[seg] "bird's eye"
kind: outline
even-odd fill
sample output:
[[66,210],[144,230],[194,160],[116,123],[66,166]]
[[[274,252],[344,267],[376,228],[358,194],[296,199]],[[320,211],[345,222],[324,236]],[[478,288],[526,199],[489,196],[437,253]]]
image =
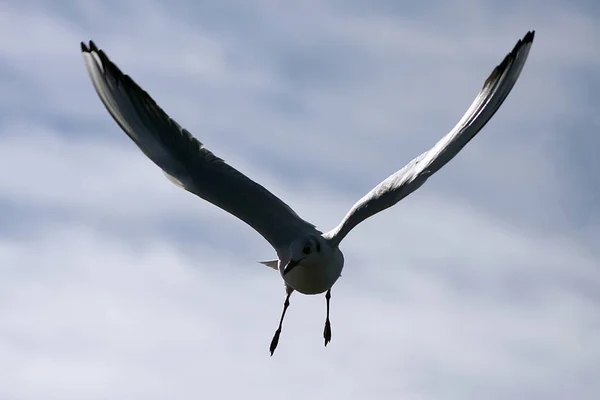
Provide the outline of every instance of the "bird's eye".
[[311,247],[309,245],[305,245],[307,246],[304,246],[303,250],[302,250],[304,254],[309,255],[311,251]]

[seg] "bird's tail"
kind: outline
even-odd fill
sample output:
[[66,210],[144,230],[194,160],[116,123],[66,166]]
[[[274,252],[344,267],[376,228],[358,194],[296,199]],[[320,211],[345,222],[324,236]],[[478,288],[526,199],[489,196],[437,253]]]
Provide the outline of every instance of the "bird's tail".
[[275,259],[277,260],[262,261],[258,261],[258,262],[271,268],[275,270],[278,270],[278,264],[279,260]]

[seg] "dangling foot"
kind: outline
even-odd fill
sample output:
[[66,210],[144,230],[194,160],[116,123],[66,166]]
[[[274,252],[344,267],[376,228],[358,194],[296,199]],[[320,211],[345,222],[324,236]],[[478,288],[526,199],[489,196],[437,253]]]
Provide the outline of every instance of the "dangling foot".
[[323,336],[324,334],[324,345],[327,346],[327,345],[331,340],[331,327],[329,317],[329,307],[331,295],[331,290],[329,289],[326,294],[327,313],[324,331]]
[[327,346],[331,339],[331,332],[330,321],[327,319],[325,323],[324,334],[324,345]]
[[278,344],[279,339],[281,331],[281,328],[278,328],[275,333],[271,343],[270,346],[270,355],[272,356]]
[[287,293],[282,314],[280,320],[279,325],[275,333],[271,343],[270,346],[270,350],[271,356],[272,356],[278,344],[279,339],[281,332],[283,320],[287,309],[289,306],[289,299],[293,291],[294,290],[290,287],[286,285],[286,291]]

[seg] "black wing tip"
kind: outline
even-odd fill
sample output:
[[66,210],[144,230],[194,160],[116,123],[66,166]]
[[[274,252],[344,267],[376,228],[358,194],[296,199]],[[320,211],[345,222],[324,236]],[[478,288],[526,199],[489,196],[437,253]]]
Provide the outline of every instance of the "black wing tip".
[[502,65],[510,59],[516,57],[517,54],[521,49],[524,46],[532,43],[534,39],[535,35],[535,30],[531,30],[526,33],[523,38],[518,40],[512,51],[507,56],[503,62]]
[[523,46],[530,44],[532,44],[535,36],[535,30],[531,30],[526,33],[523,38],[518,40],[512,51],[507,56],[503,62],[502,64],[503,64],[510,59],[516,57],[518,52],[520,51]]
[[525,43],[532,43],[534,39],[535,35],[535,30],[530,30],[532,31],[528,31],[522,40]]
[[532,44],[535,36],[535,30],[531,30],[526,33],[522,39],[519,39],[510,53],[506,55],[502,62],[496,66],[488,78],[485,82],[483,86],[484,88],[495,82],[498,77],[508,68],[509,64],[513,62],[517,57],[518,54],[524,46]]
[[81,51],[84,53],[98,52],[99,51],[97,47],[93,41],[91,39],[88,43],[88,45],[86,45],[83,41],[80,43],[81,47]]

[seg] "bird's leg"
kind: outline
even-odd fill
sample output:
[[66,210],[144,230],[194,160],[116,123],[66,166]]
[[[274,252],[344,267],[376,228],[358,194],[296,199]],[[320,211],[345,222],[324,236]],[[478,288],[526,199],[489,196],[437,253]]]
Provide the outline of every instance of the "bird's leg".
[[289,299],[293,291],[293,290],[290,286],[286,285],[286,290],[287,294],[285,299],[283,311],[280,320],[279,325],[275,333],[270,346],[270,352],[272,356],[278,344],[279,339],[282,327],[283,320],[287,309],[289,306]]
[[331,329],[329,317],[330,303],[331,293],[331,289],[329,289],[326,294],[325,299],[326,297],[326,319],[324,331],[324,341],[325,339],[324,345],[327,346],[331,339]]

